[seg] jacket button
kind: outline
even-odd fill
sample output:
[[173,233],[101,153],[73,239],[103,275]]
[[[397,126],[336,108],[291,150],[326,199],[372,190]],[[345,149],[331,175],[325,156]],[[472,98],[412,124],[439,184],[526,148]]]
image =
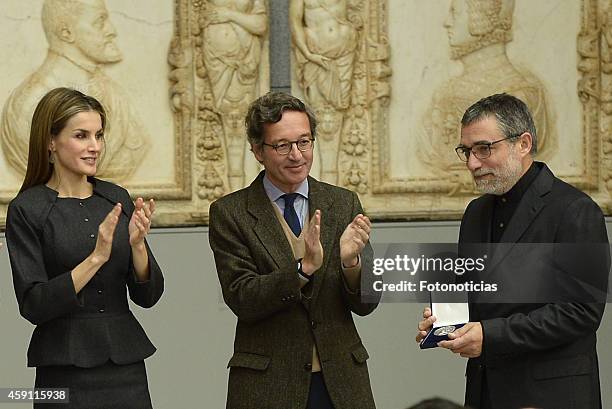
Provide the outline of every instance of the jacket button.
[[99,294],[102,294],[103,292],[103,290],[99,289],[101,290],[97,290],[98,295]]
[[105,311],[104,307],[103,309],[102,307],[100,310],[99,308],[99,313],[104,313]]
[[311,321],[311,326],[314,330],[317,326],[317,325],[316,321],[312,320],[314,321]]
[[307,371],[311,371],[312,369],[312,364],[310,363],[308,363],[304,365],[304,369]]

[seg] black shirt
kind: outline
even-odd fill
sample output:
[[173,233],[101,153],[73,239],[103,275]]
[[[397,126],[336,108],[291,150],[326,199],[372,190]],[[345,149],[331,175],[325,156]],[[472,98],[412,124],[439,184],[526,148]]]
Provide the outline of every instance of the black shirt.
[[502,195],[495,196],[493,211],[491,235],[491,242],[496,243],[500,242],[501,238],[509,223],[524,194],[540,172],[541,166],[534,161],[528,170],[508,192]]

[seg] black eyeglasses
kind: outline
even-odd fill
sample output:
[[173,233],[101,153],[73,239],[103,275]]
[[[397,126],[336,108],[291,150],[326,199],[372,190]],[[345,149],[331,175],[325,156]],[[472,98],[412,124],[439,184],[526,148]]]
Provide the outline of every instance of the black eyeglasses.
[[473,153],[475,157],[482,160],[487,158],[491,156],[491,149],[492,145],[493,145],[506,140],[515,138],[520,137],[522,133],[520,134],[512,135],[496,141],[490,142],[480,142],[475,144],[471,147],[459,146],[455,148],[455,151],[460,160],[464,162],[468,162],[471,153]]
[[273,144],[262,143],[262,145],[268,146],[274,148],[278,154],[282,155],[286,155],[290,153],[292,149],[292,145],[295,144],[300,152],[305,152],[311,150],[313,146],[314,142],[314,138],[303,138],[296,141],[290,142],[283,142],[278,144],[272,145]]

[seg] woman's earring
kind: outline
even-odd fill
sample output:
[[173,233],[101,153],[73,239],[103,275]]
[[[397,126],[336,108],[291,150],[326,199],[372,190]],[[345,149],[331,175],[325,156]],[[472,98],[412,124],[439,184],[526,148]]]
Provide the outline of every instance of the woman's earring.
[[49,151],[49,162],[50,164],[54,164],[55,160],[55,157],[53,151]]

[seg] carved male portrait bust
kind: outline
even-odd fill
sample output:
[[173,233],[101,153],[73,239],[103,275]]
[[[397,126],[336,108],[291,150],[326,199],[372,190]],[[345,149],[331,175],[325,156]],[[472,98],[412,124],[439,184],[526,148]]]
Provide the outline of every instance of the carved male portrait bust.
[[422,120],[422,128],[419,134],[419,149],[423,163],[439,177],[443,178],[461,173],[465,165],[458,160],[453,150],[459,141],[461,116],[468,107],[483,96],[503,92],[511,94],[525,101],[533,114],[538,132],[538,157],[544,159],[549,158],[556,148],[556,133],[544,84],[531,70],[513,63],[507,54],[506,45],[513,40],[512,31],[515,0],[452,0],[447,19],[444,24],[448,34],[451,59],[461,62],[464,71],[459,75],[451,78],[434,92],[431,103]]
[[149,137],[129,101],[129,97],[121,86],[103,72],[104,66],[122,61],[123,56],[115,41],[117,33],[110,19],[104,0],[44,0],[41,16],[43,29],[48,42],[48,53],[41,66],[28,76],[11,94],[6,101],[0,122],[0,141],[7,163],[20,175],[26,174],[30,123],[35,106],[45,93],[56,87],[70,87],[95,97],[104,105],[108,116],[108,126],[105,134],[106,144],[104,158],[99,175],[119,181],[127,180],[139,166],[148,150]]

